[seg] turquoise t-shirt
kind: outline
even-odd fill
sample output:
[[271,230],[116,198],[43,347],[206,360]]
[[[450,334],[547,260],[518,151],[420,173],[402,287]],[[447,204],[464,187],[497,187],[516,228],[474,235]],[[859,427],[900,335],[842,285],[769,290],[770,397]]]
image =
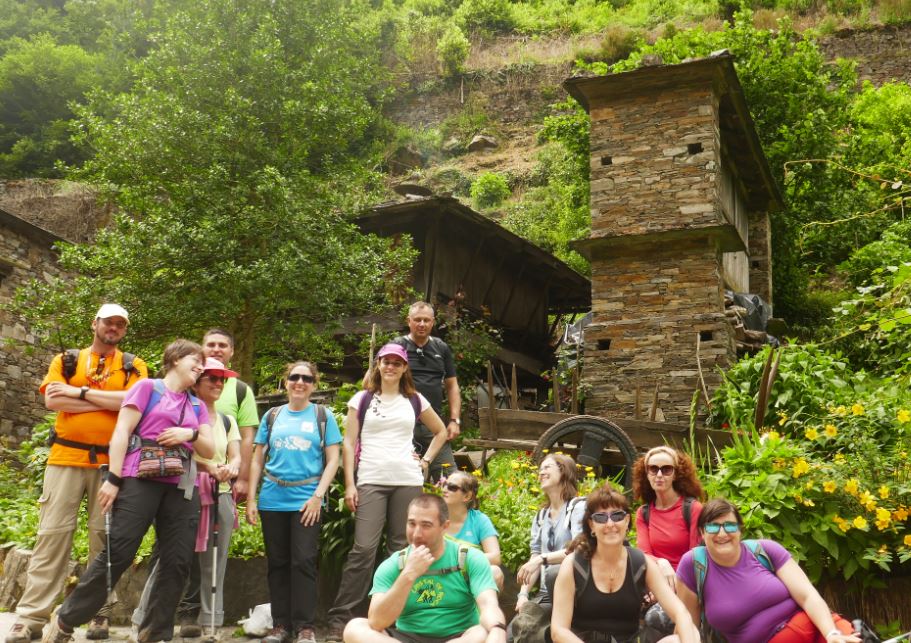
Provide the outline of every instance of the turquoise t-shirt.
[[[276,416],[273,424],[270,444],[266,454],[265,470],[283,481],[298,481],[315,478],[311,483],[298,486],[282,486],[272,481],[263,473],[263,481],[258,502],[259,509],[270,511],[299,511],[315,492],[324,467],[324,454],[320,444],[320,436],[317,424],[316,405],[311,403],[303,411],[292,411],[284,405]],[[342,437],[336,420],[331,410],[326,409],[325,446],[341,443]],[[268,412],[263,417],[254,440],[254,444],[266,444]]]
[[465,520],[459,532],[453,536],[456,540],[480,547],[481,543],[486,539],[490,537],[498,537],[498,533],[494,527],[489,517],[478,509],[469,509]]
[[[488,560],[480,550],[469,547],[465,563],[470,581],[470,587],[460,570],[440,575],[425,574],[417,579],[408,595],[403,609],[395,625],[398,630],[430,637],[452,638],[460,635],[471,627],[479,624],[479,615],[475,599],[484,591],[490,589],[497,591]],[[376,571],[371,595],[389,592],[399,575],[399,551],[382,563]],[[428,571],[457,567],[459,543],[446,537],[444,554],[431,565]],[[411,548],[405,549],[406,555]]]

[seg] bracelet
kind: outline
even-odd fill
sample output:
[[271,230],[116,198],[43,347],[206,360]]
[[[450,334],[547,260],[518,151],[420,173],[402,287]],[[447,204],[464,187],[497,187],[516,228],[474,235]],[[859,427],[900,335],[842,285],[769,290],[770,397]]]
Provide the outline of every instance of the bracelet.
[[82,386],[80,389],[79,399],[82,400],[86,400],[86,396],[87,392],[91,389],[87,386]]
[[528,591],[521,591],[518,593],[518,597],[523,597],[528,598],[529,594]]
[[540,554],[540,556],[541,560],[544,565],[549,565],[546,554]]
[[190,444],[196,442],[199,436],[199,430],[197,429],[193,429],[192,432],[192,436],[189,440]]
[[836,629],[833,629],[826,633],[824,638],[827,639],[831,636],[834,635],[840,635],[842,634],[840,630]]
[[118,488],[121,488],[123,484],[123,478],[114,474],[110,471],[107,471],[106,477],[106,481]]

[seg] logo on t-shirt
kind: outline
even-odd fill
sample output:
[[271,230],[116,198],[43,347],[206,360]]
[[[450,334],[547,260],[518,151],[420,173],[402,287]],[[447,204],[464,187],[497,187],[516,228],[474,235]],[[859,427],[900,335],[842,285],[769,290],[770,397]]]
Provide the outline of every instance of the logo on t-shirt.
[[312,441],[295,436],[290,436],[283,438],[279,438],[274,441],[275,448],[293,451],[307,451],[311,449]]
[[305,420],[301,422],[300,429],[302,433],[313,433],[315,429],[313,421]]
[[445,593],[442,584],[434,578],[429,578],[425,577],[419,579],[413,586],[411,592],[416,595],[416,603],[435,607],[442,601]]

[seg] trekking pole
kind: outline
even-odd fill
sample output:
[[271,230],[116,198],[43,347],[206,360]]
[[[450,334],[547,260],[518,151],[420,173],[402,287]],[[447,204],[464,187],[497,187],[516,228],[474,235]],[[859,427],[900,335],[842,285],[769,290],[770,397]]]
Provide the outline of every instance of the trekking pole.
[[[106,584],[108,597],[110,597],[112,590],[111,548],[111,542],[110,538],[111,530],[111,508],[104,513],[105,531],[106,557]],[[101,464],[99,470],[105,478],[109,468],[108,464]]]
[[214,642],[218,640],[215,622],[217,583],[218,551],[219,517],[219,506],[220,483],[217,479],[213,477],[214,490],[213,493],[213,505],[212,556],[211,590],[210,613],[210,637],[205,641],[210,642]]

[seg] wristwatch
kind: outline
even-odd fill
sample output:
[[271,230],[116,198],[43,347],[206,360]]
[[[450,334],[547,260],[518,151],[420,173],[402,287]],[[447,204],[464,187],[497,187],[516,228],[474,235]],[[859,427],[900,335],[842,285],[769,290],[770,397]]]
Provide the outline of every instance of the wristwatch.
[[461,421],[460,418],[452,418],[451,417],[450,422],[454,422],[458,425],[460,426],[461,425]]
[[199,430],[197,429],[193,429],[192,432],[192,436],[189,440],[190,443],[195,443],[199,436]]
[[91,387],[83,385],[80,389],[79,399],[81,400],[85,400],[87,392],[91,389],[89,388]]

